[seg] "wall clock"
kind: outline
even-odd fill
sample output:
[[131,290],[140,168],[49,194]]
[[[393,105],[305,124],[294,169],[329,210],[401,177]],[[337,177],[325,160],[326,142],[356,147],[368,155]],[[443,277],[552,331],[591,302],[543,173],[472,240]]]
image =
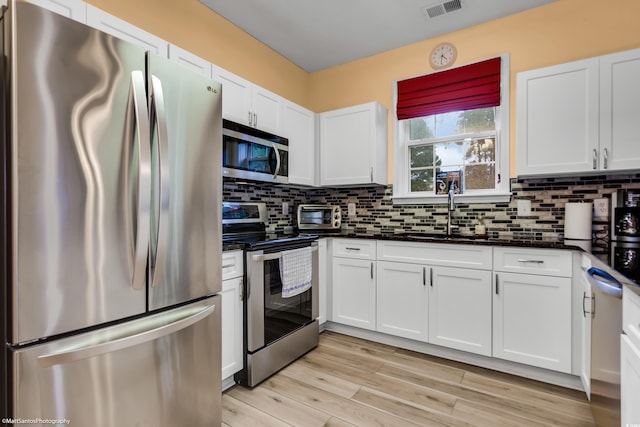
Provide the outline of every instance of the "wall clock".
[[430,64],[433,69],[440,69],[445,68],[453,64],[457,57],[457,51],[454,45],[450,43],[444,42],[446,43],[441,43],[435,46],[431,52],[430,57]]

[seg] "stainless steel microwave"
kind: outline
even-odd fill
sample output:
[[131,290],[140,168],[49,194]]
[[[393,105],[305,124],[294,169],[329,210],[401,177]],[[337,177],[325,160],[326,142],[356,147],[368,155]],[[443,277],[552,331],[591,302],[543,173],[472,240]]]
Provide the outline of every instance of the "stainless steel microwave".
[[223,119],[223,177],[228,177],[285,184],[288,184],[288,139],[278,136],[244,125]]
[[340,206],[334,205],[324,205],[302,204],[298,206],[297,213],[297,225],[299,230],[339,230],[341,226],[341,219],[342,215]]

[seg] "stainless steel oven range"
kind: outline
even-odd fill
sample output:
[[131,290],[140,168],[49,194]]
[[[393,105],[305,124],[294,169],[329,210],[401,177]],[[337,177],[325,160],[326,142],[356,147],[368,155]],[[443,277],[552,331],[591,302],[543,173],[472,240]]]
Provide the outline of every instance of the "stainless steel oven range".
[[318,269],[317,236],[274,236],[266,234],[267,210],[264,203],[223,203],[223,241],[244,244],[245,260],[244,318],[245,322],[245,368],[235,376],[236,382],[251,387],[255,386],[282,368],[317,346],[319,334],[318,313]]

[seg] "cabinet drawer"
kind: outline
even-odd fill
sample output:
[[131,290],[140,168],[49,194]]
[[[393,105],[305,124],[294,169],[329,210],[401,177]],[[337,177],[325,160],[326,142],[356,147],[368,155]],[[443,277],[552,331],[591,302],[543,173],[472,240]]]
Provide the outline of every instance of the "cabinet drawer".
[[551,249],[519,248],[494,247],[494,271],[510,272],[567,277],[571,277],[572,273],[572,260],[571,251]]
[[234,251],[223,252],[222,257],[222,280],[226,280],[232,278],[239,277],[243,276],[243,250],[236,250]]
[[338,238],[333,241],[333,256],[361,259],[374,260],[376,259],[376,240],[360,239],[350,239]]
[[377,259],[387,261],[413,263],[452,267],[492,270],[492,248],[485,246],[460,244],[438,243],[423,243],[396,241],[379,241],[377,249]]

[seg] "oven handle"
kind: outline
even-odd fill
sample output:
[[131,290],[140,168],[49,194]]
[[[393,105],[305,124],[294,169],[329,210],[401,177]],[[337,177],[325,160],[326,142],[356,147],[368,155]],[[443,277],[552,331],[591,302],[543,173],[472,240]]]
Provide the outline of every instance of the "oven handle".
[[[256,262],[260,262],[272,260],[279,259],[285,251],[281,252],[279,252],[266,254],[252,255],[252,260]],[[317,245],[313,245],[315,246],[311,246],[311,250],[313,251],[317,251],[318,249]]]

